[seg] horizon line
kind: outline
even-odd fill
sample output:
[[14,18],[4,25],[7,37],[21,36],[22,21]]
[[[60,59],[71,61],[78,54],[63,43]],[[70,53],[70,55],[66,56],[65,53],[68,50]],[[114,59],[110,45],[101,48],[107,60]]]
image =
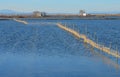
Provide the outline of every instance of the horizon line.
[[[44,11],[37,10],[25,11],[19,10],[5,9],[0,9],[0,11],[12,11],[18,13],[16,12],[21,13],[31,13],[35,11],[44,12],[50,14],[79,14],[79,11],[81,10],[79,10],[75,12],[56,12],[52,11],[54,12],[50,12],[46,11],[48,12]],[[120,14],[120,11],[86,11],[86,10],[84,11],[88,14]]]

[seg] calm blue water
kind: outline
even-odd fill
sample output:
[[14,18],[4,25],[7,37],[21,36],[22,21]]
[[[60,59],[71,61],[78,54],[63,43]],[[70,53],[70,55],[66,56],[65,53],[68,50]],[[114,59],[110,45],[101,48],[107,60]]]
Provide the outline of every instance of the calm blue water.
[[[120,52],[120,33],[120,24],[119,20],[46,20],[34,19],[27,20],[29,19],[23,19],[25,20],[30,24],[26,25],[16,22],[12,20],[0,20],[0,77],[81,77],[119,77],[120,75],[120,61],[115,58],[100,51],[96,49],[92,49],[89,45],[84,44],[81,40],[76,38],[69,33],[63,30],[62,30],[55,25],[56,22],[60,22],[67,25],[69,27],[74,29],[78,31],[78,28],[80,33],[87,34],[88,37],[93,40],[96,41],[94,37],[97,37],[100,44],[104,44],[105,46],[109,47],[111,41],[112,45],[112,49],[116,49],[117,48]],[[74,23],[74,28],[73,26]]]

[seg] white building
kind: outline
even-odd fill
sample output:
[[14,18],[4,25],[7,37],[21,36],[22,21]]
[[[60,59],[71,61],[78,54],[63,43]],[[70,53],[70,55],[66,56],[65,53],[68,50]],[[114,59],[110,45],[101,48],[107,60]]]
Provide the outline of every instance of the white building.
[[87,14],[85,13],[83,13],[82,16],[87,16]]
[[80,10],[80,16],[87,16],[87,14],[84,10]]

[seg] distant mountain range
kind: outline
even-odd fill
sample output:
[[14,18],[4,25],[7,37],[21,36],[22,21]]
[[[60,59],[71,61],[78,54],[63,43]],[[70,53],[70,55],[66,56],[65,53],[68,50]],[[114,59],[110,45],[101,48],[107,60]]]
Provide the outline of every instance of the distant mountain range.
[[90,12],[90,14],[120,14],[120,12],[118,11],[110,11],[106,12]]
[[0,10],[0,14],[5,14],[3,15],[10,14],[10,15],[17,14],[32,14],[29,12],[20,12],[12,10],[4,9],[5,10]]
[[12,10],[8,10],[7,9],[3,10],[0,10],[0,14],[15,14],[19,12],[17,12]]

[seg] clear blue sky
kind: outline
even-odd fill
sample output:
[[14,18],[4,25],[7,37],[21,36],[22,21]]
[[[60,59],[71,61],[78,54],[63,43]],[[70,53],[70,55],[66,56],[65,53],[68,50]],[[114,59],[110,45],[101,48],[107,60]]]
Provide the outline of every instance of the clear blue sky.
[[66,13],[64,12],[71,13],[75,13],[79,12],[80,9],[83,9],[89,12],[100,11],[108,12],[111,11],[120,11],[120,0],[0,0],[0,10],[5,9],[15,10],[20,11],[32,11],[36,10],[48,12],[55,12]]

